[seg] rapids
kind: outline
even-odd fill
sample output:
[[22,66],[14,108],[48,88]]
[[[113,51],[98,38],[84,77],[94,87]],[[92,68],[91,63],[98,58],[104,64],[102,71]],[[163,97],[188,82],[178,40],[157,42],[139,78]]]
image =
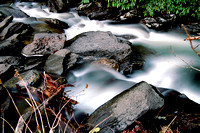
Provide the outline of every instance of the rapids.
[[[80,103],[75,107],[86,110],[86,112],[91,113],[98,107],[116,95],[138,82],[145,81],[158,87],[171,88],[187,95],[191,99],[200,104],[200,72],[190,68],[190,65],[198,68],[200,65],[200,58],[190,49],[189,41],[183,41],[187,37],[184,32],[181,32],[181,27],[167,32],[158,32],[151,30],[140,24],[118,24],[108,20],[104,21],[90,20],[86,17],[78,15],[73,8],[69,13],[53,13],[49,12],[47,7],[38,3],[22,3],[16,2],[12,7],[17,7],[32,17],[37,17],[56,18],[69,24],[70,28],[64,30],[68,40],[83,32],[90,31],[110,31],[116,35],[133,35],[137,37],[136,39],[129,40],[133,46],[143,46],[144,48],[151,49],[155,53],[145,57],[145,64],[143,70],[138,70],[126,77],[115,71],[104,68],[98,68],[90,66],[86,66],[70,72],[72,73],[66,76],[68,81],[75,84],[75,88],[68,88],[72,90],[69,94],[72,98],[77,100]],[[15,19],[15,21],[27,21],[20,19]],[[87,82],[89,88],[85,88]],[[200,41],[195,41],[197,45]]]

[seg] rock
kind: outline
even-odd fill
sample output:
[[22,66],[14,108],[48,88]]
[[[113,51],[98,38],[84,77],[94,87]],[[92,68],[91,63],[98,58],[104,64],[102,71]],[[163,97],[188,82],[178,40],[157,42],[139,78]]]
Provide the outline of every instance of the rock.
[[145,17],[142,21],[141,19],[141,23],[145,24],[148,28],[158,30],[162,30],[167,31],[169,29],[174,27],[175,26],[176,16],[175,14],[172,14],[168,15],[164,15],[161,17],[153,17],[155,18],[151,17]]
[[63,0],[48,0],[48,6],[50,11],[52,12],[56,12],[57,13],[62,12],[67,10],[67,6],[66,5],[67,1]]
[[74,53],[70,53],[69,56],[65,57],[65,62],[64,66],[65,70],[69,70],[75,67],[77,62],[78,62],[80,58],[79,55],[78,55]]
[[111,69],[113,69],[117,71],[119,71],[119,67],[118,62],[113,59],[101,58],[97,60],[92,62],[91,64],[97,66],[101,65]]
[[63,62],[66,55],[70,54],[70,51],[67,49],[62,49],[58,51],[54,54],[50,55],[45,63],[44,70],[48,73],[54,74],[56,75],[60,75],[62,74],[64,70],[63,69]]
[[78,6],[79,2],[81,2],[81,0],[48,0],[47,2],[49,10],[52,12],[56,12],[57,13],[62,12],[66,12],[69,8],[73,7]]
[[27,14],[20,10],[15,8],[13,8],[9,6],[1,6],[0,9],[0,13],[4,15],[5,17],[12,16],[16,18],[25,18],[29,17]]
[[5,64],[0,64],[0,75],[1,75],[7,71],[8,71],[9,68],[10,70],[11,65]]
[[17,23],[11,23],[6,27],[4,28],[0,34],[0,40],[3,40],[8,38],[12,36],[13,34],[22,33],[24,34],[24,32],[28,32],[28,31],[30,28],[30,26],[26,24],[24,24],[20,22],[15,22]]
[[43,21],[48,24],[61,29],[65,29],[69,28],[69,25],[66,23],[57,19],[49,18],[40,18],[37,20],[42,21]]
[[[157,89],[152,87],[152,86],[145,82],[140,82],[134,86],[129,89],[126,90],[101,106],[92,114],[91,115],[87,122],[88,122],[88,125],[92,125],[93,127],[100,123],[101,124],[97,126],[101,128],[100,133],[106,133],[104,132],[112,133],[113,131],[117,132],[121,132],[126,128],[132,124],[135,120],[139,118],[146,113],[151,110],[155,110],[161,108],[164,104],[164,100],[161,96],[161,95]],[[104,120],[106,120],[102,123],[101,122]]]
[[0,41],[0,56],[8,56],[19,55],[21,51],[21,50],[23,47],[24,46],[20,43],[16,41],[8,40],[2,40],[4,41]]
[[196,36],[198,32],[199,34],[200,32],[200,24],[198,23],[190,23],[192,24],[185,25],[186,29],[187,29],[188,33],[193,34]]
[[20,62],[20,58],[15,56],[0,56],[0,64],[5,64],[14,65],[18,65]]
[[86,32],[79,35],[72,39],[73,40],[68,41],[68,45],[67,47],[71,52],[84,56],[94,56],[99,58],[101,57],[105,57],[114,59],[119,62],[123,62],[125,60],[130,56],[132,52],[130,44],[130,42],[121,42],[116,38],[118,37],[114,36],[111,32],[94,31],[90,31],[92,32]]
[[107,8],[107,6],[103,4],[105,4],[105,1],[104,3],[100,2],[93,2],[88,4],[82,5],[81,5],[77,8],[78,12],[80,15],[83,14],[87,16],[91,19],[101,20],[112,19],[116,18],[117,17],[119,13],[119,9],[115,8]]
[[36,70],[32,70],[22,73],[19,74],[20,76],[23,80],[24,81],[18,79],[20,78],[17,77],[13,77],[4,83],[5,86],[13,93],[17,93],[18,91],[16,85],[19,85],[21,87],[30,86],[28,85],[33,85],[40,77],[40,75],[38,71]]
[[38,56],[42,56],[54,53],[55,52],[58,50],[62,49],[64,46],[64,45],[66,38],[65,34],[49,33],[37,33],[39,34],[35,34],[34,39],[32,43],[24,47],[22,51],[22,55],[27,56],[25,57]]
[[38,21],[37,23],[30,24],[31,26],[34,30],[34,34],[41,33],[56,33],[60,34],[64,33],[64,30],[59,28],[53,27],[46,23]]
[[9,16],[3,20],[0,24],[0,31],[2,31],[8,24],[12,22],[13,18],[13,16]]

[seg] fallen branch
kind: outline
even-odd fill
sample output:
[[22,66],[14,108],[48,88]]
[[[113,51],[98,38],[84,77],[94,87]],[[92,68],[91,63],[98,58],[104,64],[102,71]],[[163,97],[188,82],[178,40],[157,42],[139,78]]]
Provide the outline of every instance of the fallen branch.
[[184,25],[183,24],[181,25],[185,32],[188,37],[189,38],[184,39],[184,41],[189,40],[190,41],[190,45],[193,51],[199,56],[200,56],[200,53],[196,51],[196,49],[200,44],[195,47],[193,46],[192,41],[193,40],[199,40],[200,38],[200,36],[197,36],[191,37],[188,33]]

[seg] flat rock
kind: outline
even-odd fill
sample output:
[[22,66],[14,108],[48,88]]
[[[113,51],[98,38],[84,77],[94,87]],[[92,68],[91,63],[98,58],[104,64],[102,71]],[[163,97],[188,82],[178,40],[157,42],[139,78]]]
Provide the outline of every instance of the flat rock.
[[[98,108],[90,117],[88,120],[88,125],[92,125],[93,127],[100,123],[101,124],[97,126],[101,128],[100,133],[106,133],[104,132],[113,133],[113,131],[117,132],[121,132],[126,128],[129,126],[136,120],[146,113],[151,110],[155,110],[161,108],[164,104],[164,100],[161,96],[161,95],[157,89],[152,87],[152,86],[145,82],[141,82],[126,90]],[[101,122],[104,120],[106,120],[102,123]]]
[[65,34],[49,33],[37,33],[39,34],[35,34],[34,39],[32,43],[24,47],[22,51],[22,55],[27,56],[25,57],[38,56],[42,56],[46,55],[51,54],[63,48],[66,40],[66,38]]

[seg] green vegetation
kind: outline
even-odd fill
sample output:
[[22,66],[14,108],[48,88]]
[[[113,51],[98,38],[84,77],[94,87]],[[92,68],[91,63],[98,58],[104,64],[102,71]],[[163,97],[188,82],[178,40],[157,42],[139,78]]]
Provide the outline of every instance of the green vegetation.
[[[120,8],[124,10],[136,9],[143,12],[144,16],[153,16],[161,14],[176,14],[180,16],[191,16],[198,19],[199,21],[200,17],[200,8],[198,4],[198,0],[105,0],[103,1],[107,3],[107,7],[115,7]],[[98,1],[99,0],[82,0],[82,3],[86,3]],[[102,1],[104,0],[100,0]]]

